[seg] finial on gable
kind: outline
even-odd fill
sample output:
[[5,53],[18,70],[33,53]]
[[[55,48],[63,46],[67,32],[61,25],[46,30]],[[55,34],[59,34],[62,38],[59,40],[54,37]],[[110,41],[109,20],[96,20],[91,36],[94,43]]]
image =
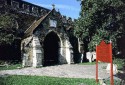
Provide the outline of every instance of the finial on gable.
[[55,9],[55,4],[52,4],[53,9]]

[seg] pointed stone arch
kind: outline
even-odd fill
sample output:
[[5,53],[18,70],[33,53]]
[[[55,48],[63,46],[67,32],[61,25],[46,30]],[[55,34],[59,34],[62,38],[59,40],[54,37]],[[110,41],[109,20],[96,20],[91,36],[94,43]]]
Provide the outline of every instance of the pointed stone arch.
[[61,50],[60,51],[61,43],[61,39],[57,33],[53,31],[49,31],[46,35],[44,39],[43,44],[44,55],[42,56],[44,56],[43,60],[43,64],[44,66],[48,65],[46,66],[50,65],[54,65],[59,64],[60,60],[59,59],[61,52],[60,54]]

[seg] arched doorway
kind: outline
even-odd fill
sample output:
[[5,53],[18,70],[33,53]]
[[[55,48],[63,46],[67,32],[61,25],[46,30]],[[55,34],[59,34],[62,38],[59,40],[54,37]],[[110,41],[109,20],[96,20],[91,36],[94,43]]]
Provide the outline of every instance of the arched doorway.
[[59,50],[60,44],[60,40],[58,36],[55,32],[51,31],[53,32],[51,32],[48,34],[47,35],[44,40],[44,44],[43,42],[44,46],[43,48],[44,50],[44,58],[43,65],[45,66],[54,65],[58,64],[59,56]]

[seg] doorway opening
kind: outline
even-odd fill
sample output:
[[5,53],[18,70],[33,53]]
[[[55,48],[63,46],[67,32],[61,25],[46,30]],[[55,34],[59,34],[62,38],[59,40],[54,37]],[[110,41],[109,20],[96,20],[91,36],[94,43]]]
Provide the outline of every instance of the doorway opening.
[[51,31],[53,32],[51,32],[48,34],[46,36],[44,40],[44,44],[43,42],[44,48],[43,46],[44,52],[44,59],[43,64],[44,66],[57,65],[59,62],[59,52],[60,44],[60,40],[58,36],[55,32]]

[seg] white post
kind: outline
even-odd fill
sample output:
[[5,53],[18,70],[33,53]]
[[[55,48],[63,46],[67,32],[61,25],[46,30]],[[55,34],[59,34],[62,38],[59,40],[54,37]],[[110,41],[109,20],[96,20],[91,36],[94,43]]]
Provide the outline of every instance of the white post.
[[33,39],[33,43],[32,41],[33,45],[33,67],[36,67],[37,66],[37,62],[36,59],[37,61],[36,56],[36,47],[35,49],[36,46],[34,38]]
[[80,41],[78,37],[78,50],[80,53]]
[[38,37],[33,37],[33,67],[43,66],[42,65],[42,54],[41,47]]
[[67,40],[66,41],[66,59],[68,64],[71,64],[71,56],[70,51],[70,47]]

